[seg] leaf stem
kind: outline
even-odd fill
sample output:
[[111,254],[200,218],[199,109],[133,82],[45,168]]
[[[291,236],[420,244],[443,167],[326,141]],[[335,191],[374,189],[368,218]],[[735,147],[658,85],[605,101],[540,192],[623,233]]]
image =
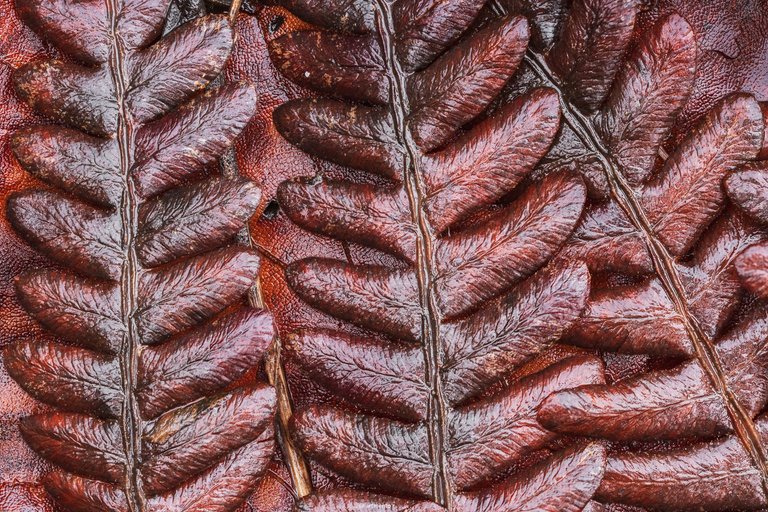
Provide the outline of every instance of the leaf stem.
[[401,67],[394,50],[394,22],[390,0],[377,0],[376,21],[381,47],[387,63],[390,86],[390,107],[399,141],[405,150],[404,167],[404,186],[409,200],[412,219],[417,228],[416,259],[416,273],[418,281],[422,321],[421,338],[425,363],[425,381],[430,390],[430,397],[427,410],[430,459],[434,467],[432,486],[433,500],[451,511],[453,491],[448,468],[446,443],[447,435],[447,414],[440,369],[441,354],[440,337],[440,327],[442,316],[435,296],[433,279],[434,271],[432,242],[435,236],[423,208],[424,187],[421,178],[420,160],[421,151],[413,140],[407,124],[409,102],[405,80],[406,74]]
[[[695,351],[699,363],[715,389],[721,396],[737,436],[760,474],[763,490],[768,496],[768,459],[761,445],[759,432],[751,416],[728,387],[726,375],[714,344],[704,333],[697,319],[690,310],[685,290],[674,259],[656,233],[646,213],[607,146],[594,128],[591,120],[569,102],[554,73],[550,70],[544,57],[529,49],[524,60],[544,84],[558,92],[564,120],[571,127],[582,142],[599,160],[607,176],[613,200],[620,206],[643,238],[653,261],[655,272],[682,318]],[[499,15],[507,11],[497,0],[492,0],[492,6]]]
[[144,512],[146,504],[140,469],[142,421],[135,392],[138,367],[139,337],[136,322],[138,306],[138,275],[140,267],[136,251],[136,243],[139,201],[131,174],[133,162],[134,138],[133,120],[126,102],[127,87],[125,51],[118,27],[118,19],[123,7],[121,0],[108,0],[107,8],[111,42],[109,69],[114,85],[118,108],[117,131],[116,138],[119,150],[121,175],[123,190],[119,208],[121,219],[123,260],[120,281],[121,310],[124,332],[119,354],[123,399],[120,418],[126,464],[125,489],[126,500],[130,512]]

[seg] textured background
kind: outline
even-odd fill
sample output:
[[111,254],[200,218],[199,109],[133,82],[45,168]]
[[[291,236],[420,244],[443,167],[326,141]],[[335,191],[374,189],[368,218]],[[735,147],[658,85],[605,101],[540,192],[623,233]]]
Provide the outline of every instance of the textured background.
[[[265,196],[261,215],[252,222],[253,241],[264,253],[263,283],[269,305],[275,312],[280,327],[290,329],[309,320],[321,326],[332,320],[311,309],[288,292],[280,268],[297,257],[314,254],[362,262],[382,257],[360,248],[317,237],[301,230],[282,216],[271,200],[278,182],[296,176],[310,176],[320,171],[328,175],[341,171],[324,162],[319,162],[292,147],[279,136],[271,123],[272,110],[287,99],[309,95],[279,75],[269,60],[266,42],[290,30],[300,30],[302,25],[282,10],[270,7],[259,9],[255,16],[242,14],[239,22],[240,40],[227,71],[228,79],[248,79],[256,84],[259,92],[259,111],[237,145],[238,162],[242,173],[263,185]],[[637,30],[642,31],[656,20],[672,12],[678,12],[692,24],[701,50],[695,89],[680,127],[681,132],[719,99],[734,91],[750,92],[768,106],[768,1],[702,0],[663,0],[641,17]],[[53,509],[37,482],[48,467],[25,446],[18,433],[17,422],[20,417],[39,411],[42,407],[22,392],[0,366],[0,510],[12,512],[49,512]],[[50,54],[50,49],[18,21],[11,0],[0,0],[0,200],[4,207],[7,196],[13,191],[33,186],[34,182],[14,161],[7,146],[9,133],[42,121],[15,98],[9,79],[14,69],[30,61]],[[23,270],[52,265],[15,237],[3,214],[0,218],[0,347],[24,337],[44,335],[41,329],[23,313],[14,296],[12,278]],[[290,509],[291,499],[287,474],[276,459],[272,471],[255,493],[245,510],[282,512]],[[306,395],[300,401],[310,400],[317,391],[297,375],[291,375],[295,394]],[[333,482],[317,482],[328,486]]]

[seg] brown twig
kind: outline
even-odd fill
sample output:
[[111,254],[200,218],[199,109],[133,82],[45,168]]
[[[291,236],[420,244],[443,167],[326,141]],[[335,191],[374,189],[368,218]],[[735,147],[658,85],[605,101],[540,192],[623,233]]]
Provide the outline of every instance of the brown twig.
[[[277,401],[279,440],[286,464],[290,473],[296,495],[301,498],[312,493],[312,485],[308,465],[290,434],[289,427],[290,420],[293,416],[293,406],[281,354],[282,346],[279,336],[275,336],[274,340],[267,357],[266,368],[269,381],[276,391]],[[220,161],[223,175],[229,177],[237,177],[239,173],[234,150],[229,150]],[[249,292],[248,299],[250,304],[255,308],[266,309],[260,279],[258,278]],[[248,246],[255,247],[247,224],[238,235],[238,242]]]
[[233,0],[230,8],[229,15],[230,23],[234,25],[235,23],[243,0]]
[[[276,335],[267,356],[266,365],[267,373],[270,384],[275,388],[277,397],[278,440],[290,474],[295,492],[294,497],[302,498],[312,493],[312,485],[308,465],[293,439],[288,428],[290,420],[293,416],[293,406],[281,356],[282,347],[280,338]],[[230,149],[219,161],[223,176],[233,178],[240,175],[234,149]],[[254,308],[267,309],[263,296],[260,278],[257,275],[257,280],[249,292],[248,297],[249,302]],[[238,242],[246,246],[255,247],[247,224],[238,235]],[[229,13],[230,24],[234,25],[243,0],[233,0]],[[222,80],[221,76],[216,80]]]
[[270,382],[275,388],[277,396],[278,420],[281,433],[281,445],[287,466],[290,472],[296,494],[300,498],[307,496],[312,493],[312,484],[308,466],[301,452],[296,445],[290,433],[289,424],[293,414],[293,407],[289,389],[287,383],[281,356],[282,346],[279,336],[275,336],[267,361],[267,371]]

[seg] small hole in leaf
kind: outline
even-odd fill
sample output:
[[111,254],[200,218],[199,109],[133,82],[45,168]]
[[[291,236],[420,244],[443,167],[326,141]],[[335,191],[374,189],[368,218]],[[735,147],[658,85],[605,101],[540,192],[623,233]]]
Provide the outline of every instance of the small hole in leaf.
[[280,205],[277,201],[273,199],[267,205],[262,215],[264,219],[270,220],[274,219],[278,214],[280,209]]
[[285,21],[285,17],[281,15],[275,17],[270,21],[268,26],[268,30],[270,34],[274,34],[276,32],[281,28]]

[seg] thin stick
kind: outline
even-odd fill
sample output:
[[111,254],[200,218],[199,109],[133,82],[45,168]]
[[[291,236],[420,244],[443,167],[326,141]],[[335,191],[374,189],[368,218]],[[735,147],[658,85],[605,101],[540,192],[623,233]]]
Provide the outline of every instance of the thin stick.
[[[266,365],[267,375],[271,385],[275,388],[277,397],[277,415],[279,432],[278,439],[298,498],[302,498],[312,493],[312,484],[308,465],[290,433],[289,423],[293,415],[293,405],[281,356],[282,346],[280,338],[276,334],[266,359]],[[234,178],[240,175],[234,149],[230,149],[219,161],[223,176]],[[248,294],[248,299],[251,306],[260,309],[267,309],[263,296],[260,277],[258,275],[256,281]],[[254,246],[251,236],[248,224],[238,234],[237,239],[239,243],[250,247]],[[230,24],[235,24],[242,0],[233,0],[229,14]],[[216,80],[222,80],[220,75]]]
[[230,23],[234,25],[235,23],[243,0],[233,0],[230,8],[229,15]]
[[308,466],[301,452],[296,445],[294,440],[290,433],[289,423],[293,415],[293,407],[282,361],[281,354],[282,347],[280,338],[276,336],[273,342],[267,361],[267,372],[270,382],[276,390],[281,443],[286,464],[290,472],[296,494],[300,499],[312,493],[312,484]]
[[[312,493],[312,484],[308,465],[290,433],[289,426],[290,421],[293,416],[293,406],[282,360],[282,345],[279,336],[275,336],[266,359],[266,371],[270,384],[275,388],[277,399],[277,414],[279,433],[278,439],[298,498],[302,498]],[[234,149],[230,149],[220,160],[223,176],[233,178],[239,175]],[[248,293],[248,300],[251,306],[261,309],[267,309],[263,296],[260,277]],[[250,247],[254,246],[248,224],[237,234],[237,242]]]

